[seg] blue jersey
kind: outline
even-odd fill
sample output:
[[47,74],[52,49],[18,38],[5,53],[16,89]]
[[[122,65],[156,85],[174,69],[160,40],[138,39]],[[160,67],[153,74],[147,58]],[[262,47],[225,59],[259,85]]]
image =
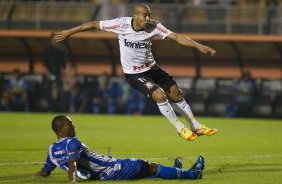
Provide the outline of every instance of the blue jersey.
[[54,143],[50,146],[44,168],[45,171],[49,172],[53,171],[57,167],[59,167],[65,171],[68,171],[68,165],[71,158],[77,158],[76,169],[76,176],[77,176],[83,179],[92,179],[109,180],[132,179],[138,178],[143,172],[145,161],[138,159],[118,159],[108,156],[96,153],[83,144],[80,140],[75,137],[66,137],[68,138],[63,138]]

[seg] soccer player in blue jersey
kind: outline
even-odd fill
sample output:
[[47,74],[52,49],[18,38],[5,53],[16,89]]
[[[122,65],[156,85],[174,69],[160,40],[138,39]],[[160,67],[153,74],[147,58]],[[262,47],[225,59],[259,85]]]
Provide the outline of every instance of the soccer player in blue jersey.
[[76,176],[82,179],[95,180],[126,180],[130,179],[153,178],[176,179],[200,179],[205,166],[203,157],[199,155],[198,159],[192,167],[186,170],[178,168],[165,166],[157,163],[150,163],[144,160],[131,158],[125,159],[119,159],[96,153],[83,144],[79,139],[75,137],[75,126],[70,118],[64,115],[58,115],[52,121],[52,129],[56,134],[58,139],[50,146],[44,167],[35,174],[44,177],[49,176],[56,167],[59,167],[67,172],[69,182],[72,183],[76,182]]

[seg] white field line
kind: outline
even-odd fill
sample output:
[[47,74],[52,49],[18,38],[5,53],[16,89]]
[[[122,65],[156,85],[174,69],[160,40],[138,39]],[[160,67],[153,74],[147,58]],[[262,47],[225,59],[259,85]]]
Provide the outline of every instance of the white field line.
[[[243,158],[273,158],[282,157],[282,153],[281,155],[253,155],[245,156],[247,155],[237,156],[239,155],[233,156],[208,156],[208,158],[219,159],[226,159]],[[16,162],[4,163],[0,163],[0,166],[20,165],[42,165],[45,163],[43,162],[35,161],[33,162]],[[172,160],[175,158],[161,157],[153,157],[151,158],[144,158],[142,159],[149,160]],[[181,157],[181,159],[194,159],[197,157],[188,156],[190,157]]]

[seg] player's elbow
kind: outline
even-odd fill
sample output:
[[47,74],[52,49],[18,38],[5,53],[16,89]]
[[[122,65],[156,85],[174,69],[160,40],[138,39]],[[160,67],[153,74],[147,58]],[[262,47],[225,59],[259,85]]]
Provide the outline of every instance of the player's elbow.
[[93,21],[89,23],[90,25],[89,24],[90,27],[88,28],[95,29],[100,29],[100,25],[99,21]]
[[178,44],[185,46],[195,47],[193,46],[195,46],[194,43],[190,38],[186,36],[181,34],[177,34],[176,40]]
[[97,21],[91,21],[93,22],[88,22],[83,24],[79,26],[78,25],[78,30],[81,31],[86,31],[92,29],[99,29],[99,22]]

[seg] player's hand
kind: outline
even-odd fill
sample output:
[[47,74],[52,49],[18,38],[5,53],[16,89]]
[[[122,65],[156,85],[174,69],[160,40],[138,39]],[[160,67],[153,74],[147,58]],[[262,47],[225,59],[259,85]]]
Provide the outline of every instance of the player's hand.
[[50,175],[50,172],[45,171],[43,167],[42,169],[34,174],[36,176],[46,177]]
[[66,30],[59,32],[55,32],[54,35],[54,39],[57,43],[58,42],[62,41],[66,39],[71,35],[68,30]]
[[34,176],[41,176],[41,171],[37,171],[39,172],[34,173]]
[[214,56],[216,52],[217,51],[205,45],[200,44],[196,46],[198,47],[196,48],[198,48],[200,52],[207,54],[211,54],[209,55]]

